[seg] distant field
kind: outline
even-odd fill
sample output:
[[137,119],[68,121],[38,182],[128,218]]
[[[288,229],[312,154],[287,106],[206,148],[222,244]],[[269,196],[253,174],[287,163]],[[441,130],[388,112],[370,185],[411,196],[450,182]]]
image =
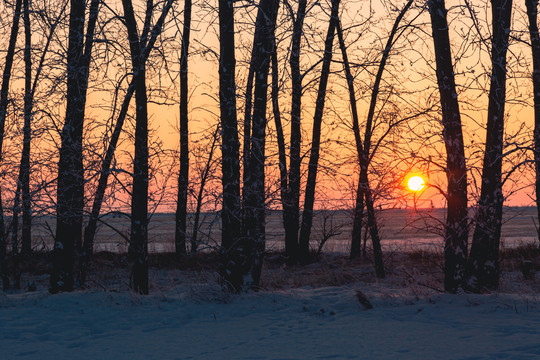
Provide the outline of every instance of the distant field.
[[[442,249],[442,238],[440,234],[440,224],[444,221],[445,209],[420,209],[416,211],[409,209],[380,210],[378,218],[383,247],[387,250],[423,248]],[[325,245],[323,251],[348,252],[352,227],[351,212],[343,210],[316,211],[312,235],[312,247],[316,249],[322,237],[325,220],[327,232],[332,229],[335,234]],[[505,207],[502,242],[504,247],[512,247],[520,244],[538,242],[533,218],[536,219],[536,209],[532,207]],[[128,219],[110,216],[103,218],[111,227],[100,224],[96,238],[96,251],[127,252],[127,241],[110,227],[129,237],[130,224]],[[151,219],[149,226],[149,252],[174,252],[174,214],[155,214]],[[217,248],[221,234],[219,216],[214,213],[205,213],[201,218],[199,237],[200,249]],[[43,217],[34,220],[34,248],[38,250],[51,250],[53,243],[50,230],[54,231],[55,221],[54,217]],[[284,246],[283,241],[284,235],[280,211],[269,211],[267,218],[267,250],[281,250]],[[188,220],[191,225],[192,216]]]

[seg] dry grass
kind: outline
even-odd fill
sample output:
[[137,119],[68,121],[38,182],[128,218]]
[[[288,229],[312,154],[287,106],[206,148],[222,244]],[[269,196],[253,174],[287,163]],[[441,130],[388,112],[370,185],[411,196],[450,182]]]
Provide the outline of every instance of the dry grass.
[[[265,259],[261,281],[261,289],[269,291],[302,287],[323,287],[362,283],[366,289],[381,284],[406,291],[416,296],[421,296],[442,291],[443,275],[443,255],[440,249],[416,250],[387,252],[384,256],[387,279],[376,279],[373,262],[371,256],[352,260],[344,255],[324,253],[314,262],[305,266],[288,266],[280,253],[268,253]],[[213,289],[218,283],[218,254],[205,253],[180,259],[174,254],[150,254],[150,280],[152,291],[156,292],[165,291],[179,285],[193,287],[193,294],[198,293],[199,287],[212,285]],[[530,261],[535,271],[540,271],[540,250],[534,246],[521,246],[516,248],[501,250],[501,265],[502,271],[500,292],[525,294],[540,293],[540,273],[530,279],[525,279],[521,271],[524,261]],[[104,252],[96,253],[89,267],[86,288],[110,291],[123,291],[129,288],[130,267],[126,255]],[[22,283],[23,289],[32,282],[38,284],[38,288],[47,288],[51,260],[49,255],[44,253],[35,253],[31,257],[21,260]]]

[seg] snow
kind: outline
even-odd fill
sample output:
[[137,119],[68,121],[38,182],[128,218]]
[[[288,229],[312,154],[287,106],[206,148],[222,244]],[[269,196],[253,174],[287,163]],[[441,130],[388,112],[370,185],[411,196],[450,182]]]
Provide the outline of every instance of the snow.
[[[389,280],[370,283],[357,282],[342,286],[306,287],[256,292],[240,295],[224,293],[215,281],[176,284],[169,278],[170,286],[155,286],[151,295],[141,296],[111,287],[50,295],[43,289],[33,292],[4,293],[0,294],[0,359],[275,359],[540,359],[540,298],[537,293],[497,293],[477,295],[467,294],[443,294],[418,285],[404,288]],[[360,289],[373,305],[373,309],[365,310],[355,295]]]

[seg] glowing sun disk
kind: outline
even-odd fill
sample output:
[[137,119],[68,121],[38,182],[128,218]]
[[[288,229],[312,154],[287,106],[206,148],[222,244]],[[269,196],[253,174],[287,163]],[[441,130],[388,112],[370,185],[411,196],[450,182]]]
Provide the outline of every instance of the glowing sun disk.
[[425,185],[425,182],[423,178],[419,176],[412,176],[408,181],[408,186],[411,191],[415,191],[415,192],[419,191],[423,189]]

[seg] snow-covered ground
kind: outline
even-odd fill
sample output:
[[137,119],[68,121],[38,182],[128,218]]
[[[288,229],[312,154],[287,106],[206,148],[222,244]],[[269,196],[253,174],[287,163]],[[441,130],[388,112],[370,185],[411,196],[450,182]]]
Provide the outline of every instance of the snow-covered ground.
[[[199,283],[182,284],[156,288],[150,296],[139,296],[124,290],[94,289],[54,295],[49,295],[44,288],[34,292],[0,294],[0,359],[345,359],[540,359],[540,295],[535,293],[523,294],[500,293],[479,295],[461,294],[457,295],[441,294],[418,285],[406,288],[395,286],[394,282],[356,283],[334,287],[306,287],[257,292],[237,296],[225,294],[215,282],[205,281]],[[362,291],[373,304],[373,309],[365,310],[356,297],[358,289]]]

